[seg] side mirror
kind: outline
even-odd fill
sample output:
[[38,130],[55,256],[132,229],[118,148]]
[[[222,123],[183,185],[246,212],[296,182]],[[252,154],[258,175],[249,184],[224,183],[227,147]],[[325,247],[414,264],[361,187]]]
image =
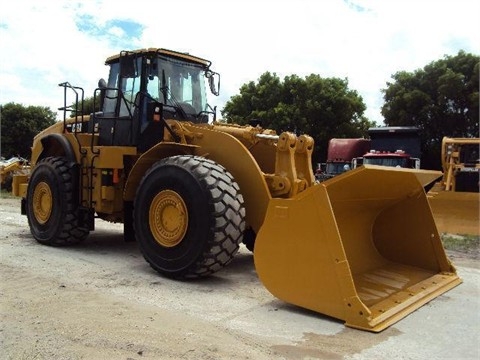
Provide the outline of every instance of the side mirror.
[[415,170],[416,169],[420,169],[420,160],[419,158],[415,158],[414,161]]
[[361,165],[361,162],[358,161],[358,158],[353,158],[351,164],[352,162],[351,168],[353,169],[357,168],[357,166]]
[[205,75],[208,79],[210,90],[214,95],[218,96],[220,92],[220,74],[207,70],[205,74]]
[[106,83],[105,79],[101,78],[102,79],[99,79],[98,83],[98,87],[101,89],[105,89],[107,87],[107,83]]
[[105,98],[107,85],[106,81],[102,78],[98,81],[98,87],[100,90],[99,108],[102,112]]

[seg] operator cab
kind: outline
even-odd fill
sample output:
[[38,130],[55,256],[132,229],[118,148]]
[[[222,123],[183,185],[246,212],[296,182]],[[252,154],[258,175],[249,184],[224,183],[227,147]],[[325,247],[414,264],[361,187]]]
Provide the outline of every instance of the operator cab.
[[206,83],[208,83],[211,92],[215,95],[219,94],[220,79],[218,74],[210,70],[210,62],[206,60],[186,54],[163,49],[147,49],[136,51],[123,51],[118,55],[108,58],[106,63],[110,68],[108,81],[100,80],[94,97],[99,99],[103,111],[94,114],[93,121],[98,128],[100,145],[137,146],[140,151],[145,151],[163,139],[165,129],[170,130],[165,120],[189,121],[195,123],[208,123],[211,116],[215,121],[216,109],[208,105],[207,100]]

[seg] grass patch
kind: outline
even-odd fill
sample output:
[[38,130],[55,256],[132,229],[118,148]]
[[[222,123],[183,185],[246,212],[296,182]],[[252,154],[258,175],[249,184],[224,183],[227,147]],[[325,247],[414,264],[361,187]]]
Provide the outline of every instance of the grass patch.
[[0,189],[0,198],[5,199],[9,199],[18,198],[11,193],[13,192],[10,192],[5,189]]
[[442,234],[441,237],[444,248],[448,250],[460,251],[465,252],[478,251],[480,247],[480,236],[472,235],[445,234]]

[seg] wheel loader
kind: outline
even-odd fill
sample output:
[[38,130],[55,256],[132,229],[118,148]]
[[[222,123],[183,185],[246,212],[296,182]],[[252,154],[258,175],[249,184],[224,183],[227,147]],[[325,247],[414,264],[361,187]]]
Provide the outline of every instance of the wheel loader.
[[454,138],[444,137],[442,141],[442,148],[441,152],[442,166],[444,174],[442,181],[446,191],[468,192],[479,193],[480,177],[480,138]]
[[15,156],[7,160],[0,160],[0,189],[4,189],[10,192],[12,189],[13,176],[16,174],[28,174],[29,170],[29,165],[27,160],[19,156]]
[[[272,294],[286,302],[343,320],[350,327],[379,332],[461,282],[445,253],[423,187],[440,177],[440,172],[370,166],[361,167],[321,183],[315,181],[311,161],[313,138],[286,132],[278,134],[257,124],[239,126],[217,121],[214,109],[207,104],[206,89],[218,96],[221,76],[211,70],[211,62],[189,54],[165,49],[151,48],[122,52],[105,60],[109,70],[108,81],[101,80],[94,92],[94,108],[102,109],[85,116],[83,89],[67,83],[60,84],[64,91],[64,119],[38,134],[32,143],[32,175],[14,178],[14,193],[22,198],[22,213],[26,214],[33,237],[41,244],[59,246],[81,243],[94,228],[96,219],[124,223],[125,240],[136,240],[145,259],[161,275],[176,279],[190,279],[211,275],[231,262],[243,241],[252,251],[256,270],[261,281]],[[70,107],[67,94],[72,96],[76,105]],[[66,115],[76,110],[71,118]]]
[[443,172],[443,177],[428,194],[429,202],[436,221],[437,227],[440,232],[455,234],[480,236],[480,228],[479,224],[480,218],[480,195],[479,191],[480,175],[480,138],[457,138],[443,137],[441,151],[441,157]]

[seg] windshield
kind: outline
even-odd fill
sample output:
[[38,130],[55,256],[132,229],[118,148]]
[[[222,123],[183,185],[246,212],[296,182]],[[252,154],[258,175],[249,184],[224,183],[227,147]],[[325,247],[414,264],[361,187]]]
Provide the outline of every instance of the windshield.
[[155,99],[167,105],[176,106],[181,106],[186,113],[195,115],[207,110],[206,94],[204,77],[205,69],[200,65],[176,59],[166,58],[158,56],[151,65],[147,83],[147,92]]
[[214,110],[207,104],[206,83],[205,79],[211,80],[214,73],[208,70],[206,64],[190,62],[186,60],[166,57],[158,53],[151,53],[147,55],[140,56],[126,54],[119,61],[110,63],[110,73],[107,87],[104,97],[103,113],[105,117],[117,116],[122,117],[132,117],[140,106],[143,106],[142,119],[144,120],[146,113],[146,102],[156,101],[164,104],[164,111],[173,118],[198,122],[209,122],[209,113],[215,117]]
[[332,163],[327,163],[326,168],[326,173],[331,174],[339,174],[344,172],[348,170],[350,170],[350,164],[347,162],[330,162]]
[[478,144],[465,144],[461,146],[460,158],[460,162],[469,165],[473,165],[478,164],[480,163],[479,146]]
[[365,157],[364,160],[364,164],[380,165],[384,166],[397,167],[407,167],[407,158],[401,157]]

